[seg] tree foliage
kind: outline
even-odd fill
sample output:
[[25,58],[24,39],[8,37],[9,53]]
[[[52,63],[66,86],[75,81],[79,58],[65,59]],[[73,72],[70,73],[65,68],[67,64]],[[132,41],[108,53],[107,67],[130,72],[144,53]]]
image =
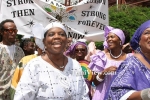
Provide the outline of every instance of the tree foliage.
[[[111,6],[109,9],[109,25],[116,28],[120,28],[120,29],[124,30],[130,34],[130,39],[134,33],[139,26],[144,22],[150,19],[150,8],[148,7],[135,6],[123,5],[118,6],[118,8],[115,4],[115,6]],[[102,42],[96,42],[96,47],[99,48],[102,44]]]
[[135,6],[122,5],[118,7],[118,8],[117,10],[117,6],[113,6],[109,8],[109,25],[115,27],[115,28],[119,28],[123,30],[127,30],[126,31],[131,34],[129,35],[132,36],[137,28],[144,22],[150,19],[150,8],[147,7]]

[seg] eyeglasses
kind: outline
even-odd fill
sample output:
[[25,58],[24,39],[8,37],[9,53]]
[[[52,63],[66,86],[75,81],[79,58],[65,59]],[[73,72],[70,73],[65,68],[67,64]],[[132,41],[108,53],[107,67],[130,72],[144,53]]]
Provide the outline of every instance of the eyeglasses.
[[75,53],[76,52],[82,51],[80,52],[85,52],[85,49],[75,49]]
[[16,29],[2,29],[6,32],[9,33],[14,33],[12,32],[16,33],[19,31]]

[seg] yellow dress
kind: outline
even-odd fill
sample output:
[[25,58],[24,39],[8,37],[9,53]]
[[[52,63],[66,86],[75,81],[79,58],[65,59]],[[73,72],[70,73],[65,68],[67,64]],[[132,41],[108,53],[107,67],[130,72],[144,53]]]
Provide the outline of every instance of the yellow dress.
[[20,79],[24,68],[30,60],[38,56],[34,54],[32,55],[26,56],[22,58],[17,66],[17,68],[15,70],[14,74],[12,78],[11,85],[11,90],[10,88],[11,92],[10,90],[11,94],[11,100],[13,100],[15,92],[15,90]]

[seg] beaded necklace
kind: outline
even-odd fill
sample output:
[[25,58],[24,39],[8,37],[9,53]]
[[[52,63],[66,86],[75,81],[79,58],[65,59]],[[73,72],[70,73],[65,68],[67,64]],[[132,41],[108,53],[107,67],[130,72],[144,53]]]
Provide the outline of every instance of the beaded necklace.
[[118,56],[114,56],[111,52],[111,49],[110,51],[110,55],[114,58],[116,59],[119,58],[122,54],[122,49],[121,52]]

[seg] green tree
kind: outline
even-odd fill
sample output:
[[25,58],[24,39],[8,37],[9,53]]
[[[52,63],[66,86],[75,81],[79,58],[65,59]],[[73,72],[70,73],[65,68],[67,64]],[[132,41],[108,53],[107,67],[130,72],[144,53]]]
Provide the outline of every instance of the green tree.
[[[148,7],[134,6],[124,5],[120,5],[118,10],[116,4],[115,6],[111,6],[109,9],[109,25],[116,28],[119,28],[126,31],[130,34],[130,39],[134,33],[139,26],[144,22],[150,19],[150,8]],[[102,42],[96,42],[96,47],[99,48],[102,44]]]
[[121,5],[118,10],[116,6],[114,6],[110,7],[109,10],[109,25],[115,27],[115,28],[119,28],[123,30],[126,30],[129,34],[130,32],[130,36],[132,36],[138,27],[144,22],[150,19],[150,8],[147,7],[135,6]]
[[21,42],[21,40],[23,36],[24,35],[17,34],[16,39],[20,40],[18,41]]

